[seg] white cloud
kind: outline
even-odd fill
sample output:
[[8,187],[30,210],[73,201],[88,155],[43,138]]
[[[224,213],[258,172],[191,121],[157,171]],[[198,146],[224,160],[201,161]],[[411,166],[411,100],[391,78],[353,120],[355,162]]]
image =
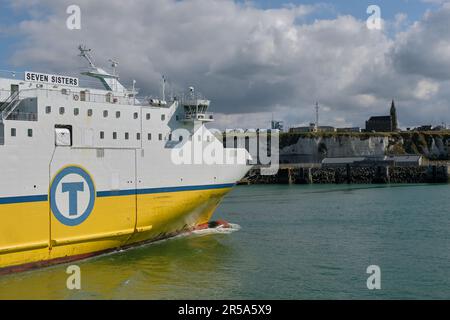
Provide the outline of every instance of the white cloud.
[[[426,122],[427,114],[420,112],[424,98],[439,111],[447,111],[443,118],[450,119],[443,92],[448,92],[450,45],[448,30],[449,10],[444,6],[435,13],[431,13],[391,40],[383,31],[367,30],[365,22],[350,16],[339,16],[334,19],[305,23],[307,15],[324,8],[320,6],[291,5],[278,9],[263,10],[248,4],[237,4],[232,1],[218,0],[192,0],[188,1],[160,0],[145,1],[77,0],[82,10],[82,30],[68,31],[65,26],[66,8],[72,1],[57,1],[43,0],[38,4],[25,1],[14,1],[15,7],[51,13],[20,24],[19,29],[23,37],[22,45],[13,58],[14,64],[55,72],[67,72],[82,66],[75,52],[78,43],[84,43],[94,48],[99,64],[112,57],[119,60],[122,79],[129,84],[134,77],[146,93],[158,92],[161,74],[165,75],[180,88],[193,85],[210,98],[220,126],[267,126],[273,114],[290,124],[311,122],[314,118],[313,106],[316,100],[330,111],[321,113],[321,124],[363,125],[365,119],[374,114],[383,114],[388,111],[390,98],[398,98],[401,122],[410,125]],[[404,26],[406,15],[398,15],[392,25]]]
[[418,82],[414,95],[417,98],[421,100],[428,100],[430,99],[438,93],[439,89],[439,84],[433,81],[426,80],[422,80]]

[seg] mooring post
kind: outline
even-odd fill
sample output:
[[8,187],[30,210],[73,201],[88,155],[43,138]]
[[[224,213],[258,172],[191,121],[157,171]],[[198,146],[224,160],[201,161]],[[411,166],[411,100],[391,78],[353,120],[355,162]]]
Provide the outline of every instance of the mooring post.
[[313,183],[312,174],[312,169],[313,168],[309,167],[307,173],[307,179],[306,179],[308,184],[312,184]]
[[351,182],[351,168],[350,164],[346,164],[346,179],[348,184],[352,183]]

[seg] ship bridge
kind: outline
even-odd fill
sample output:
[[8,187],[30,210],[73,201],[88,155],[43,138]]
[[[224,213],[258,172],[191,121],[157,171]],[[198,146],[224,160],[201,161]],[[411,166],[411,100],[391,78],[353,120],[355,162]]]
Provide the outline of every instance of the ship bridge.
[[207,112],[210,105],[210,100],[205,99],[200,95],[195,93],[193,87],[190,87],[190,92],[189,96],[182,99],[181,104],[184,110],[184,117],[182,117],[181,121],[186,122],[198,122],[196,121],[205,122],[210,122],[214,121],[213,113]]

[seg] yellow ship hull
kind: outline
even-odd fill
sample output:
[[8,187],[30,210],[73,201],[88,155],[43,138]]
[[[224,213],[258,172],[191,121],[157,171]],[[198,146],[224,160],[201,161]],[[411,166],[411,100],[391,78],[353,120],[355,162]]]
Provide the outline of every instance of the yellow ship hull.
[[0,273],[12,272],[75,260],[127,247],[168,237],[192,229],[209,221],[220,201],[231,189],[232,185],[197,186],[195,187],[137,191],[124,193],[119,192],[97,193],[94,207],[91,214],[82,224],[75,226],[63,225],[55,216],[48,197],[44,196],[13,200],[0,203],[0,213],[2,220],[0,227]]

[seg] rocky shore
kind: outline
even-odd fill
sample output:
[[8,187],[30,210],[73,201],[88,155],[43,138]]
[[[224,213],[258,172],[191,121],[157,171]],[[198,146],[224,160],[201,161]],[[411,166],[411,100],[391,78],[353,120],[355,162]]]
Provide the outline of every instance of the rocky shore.
[[268,176],[260,174],[260,169],[256,168],[251,170],[238,184],[342,184],[346,183],[351,184],[410,183],[445,183],[449,182],[449,170],[448,166],[425,166],[403,167],[388,166],[354,167],[350,166],[334,168],[329,168],[285,166],[279,169],[277,174]]

